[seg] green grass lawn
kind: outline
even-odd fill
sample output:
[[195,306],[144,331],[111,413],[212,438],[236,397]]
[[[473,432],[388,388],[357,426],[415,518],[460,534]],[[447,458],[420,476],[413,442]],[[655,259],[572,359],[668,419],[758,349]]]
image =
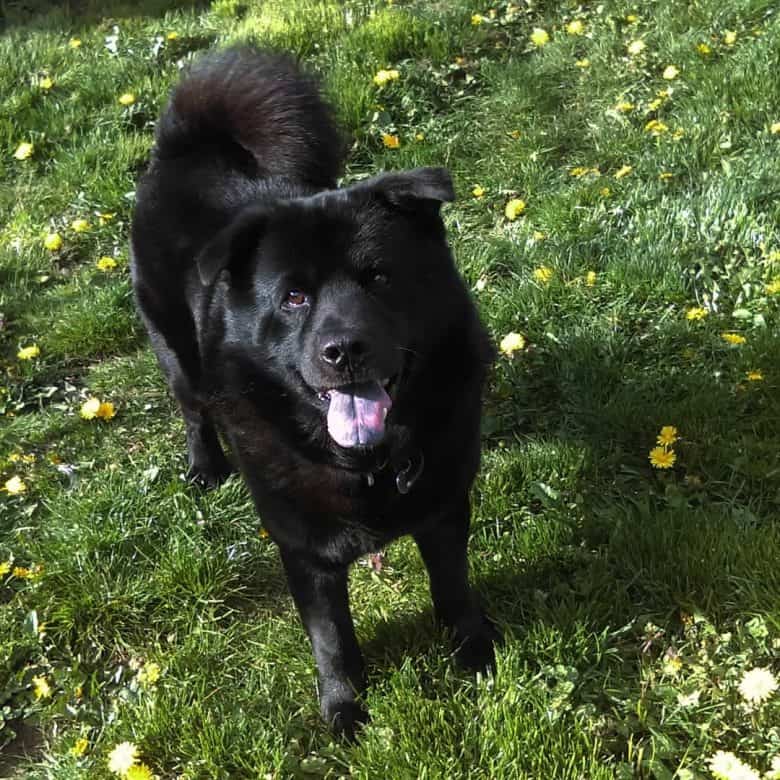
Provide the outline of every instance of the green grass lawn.
[[[780,778],[780,693],[753,668],[780,674],[780,20],[772,0],[538,3],[347,0],[84,1],[7,0],[0,44],[0,476],[0,777],[109,779],[108,754],[121,742],[135,743],[142,763],[160,778],[659,778]],[[184,430],[134,312],[128,273],[127,239],[135,179],[145,164],[158,111],[181,66],[204,50],[247,38],[294,50],[321,78],[352,141],[346,180],[401,167],[444,164],[453,172],[459,199],[444,211],[455,255],[497,345],[511,334],[491,376],[486,400],[483,469],[473,492],[472,575],[505,637],[494,676],[474,678],[452,668],[449,643],[434,627],[423,566],[409,539],[393,544],[380,563],[355,565],[351,589],[357,630],[368,660],[371,721],[355,746],[334,742],[319,719],[313,658],[284,581],[279,559],[238,478],[208,494],[184,483]],[[675,426],[678,439],[669,445],[649,457],[663,426]],[[732,766],[718,751],[731,752],[753,770]]]

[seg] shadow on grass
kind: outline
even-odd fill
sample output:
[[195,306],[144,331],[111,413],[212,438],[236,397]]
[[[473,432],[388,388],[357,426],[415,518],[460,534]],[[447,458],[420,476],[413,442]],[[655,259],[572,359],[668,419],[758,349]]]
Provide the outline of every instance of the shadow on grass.
[[[498,367],[491,403],[502,419],[501,434],[492,436],[485,448],[491,470],[497,468],[494,453],[509,464],[503,482],[480,484],[471,554],[474,583],[489,614],[504,631],[507,643],[522,642],[529,633],[550,631],[566,639],[580,634],[597,635],[631,626],[615,643],[633,685],[639,685],[644,623],[651,620],[665,628],[669,643],[682,636],[682,614],[701,613],[714,623],[728,624],[758,615],[778,627],[776,553],[780,546],[780,529],[776,524],[780,457],[771,443],[777,423],[772,395],[763,385],[745,386],[745,367],[760,357],[760,365],[780,365],[780,346],[771,339],[757,339],[752,353],[744,355],[723,347],[720,337],[674,329],[656,335],[643,351],[628,337],[621,351],[594,338],[579,337],[552,351],[536,355],[534,368]],[[417,615],[380,622],[364,643],[365,654],[376,672],[401,665],[405,657],[423,655],[435,644],[446,654],[452,649],[435,627],[430,605],[425,603]],[[662,424],[678,426],[677,463],[669,472],[654,471],[646,457]],[[553,474],[549,458],[535,458],[526,451],[545,447],[557,454],[556,467],[561,471],[562,450],[571,448],[583,451],[582,466],[574,473]],[[546,525],[554,528],[541,544],[516,541]],[[518,495],[505,504],[490,489],[495,483]],[[556,488],[540,502],[531,487],[546,482]],[[695,343],[699,359],[685,361],[677,356]],[[532,471],[517,480],[518,463]],[[529,511],[514,511],[511,502]]]
[[39,727],[23,721],[14,721],[7,724],[14,731],[16,736],[8,743],[3,746],[0,755],[0,776],[6,780],[23,780],[26,776],[31,762],[40,760],[44,752],[44,743],[43,734]]

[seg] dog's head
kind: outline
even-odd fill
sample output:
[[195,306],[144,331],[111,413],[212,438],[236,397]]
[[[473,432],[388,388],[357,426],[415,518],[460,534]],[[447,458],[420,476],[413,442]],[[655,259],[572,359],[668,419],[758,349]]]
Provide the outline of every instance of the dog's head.
[[213,286],[212,315],[221,318],[224,343],[297,402],[316,409],[332,440],[344,448],[371,448],[384,441],[387,417],[402,399],[412,363],[437,338],[447,320],[453,287],[460,284],[447,246],[439,209],[442,202],[455,199],[450,176],[444,169],[424,168],[379,176],[344,189],[322,192],[317,195],[245,208],[198,256],[198,270],[202,285]]

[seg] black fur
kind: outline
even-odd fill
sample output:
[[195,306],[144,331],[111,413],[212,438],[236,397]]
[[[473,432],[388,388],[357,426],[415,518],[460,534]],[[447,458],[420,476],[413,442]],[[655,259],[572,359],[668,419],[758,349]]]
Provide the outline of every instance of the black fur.
[[[466,549],[469,524],[469,489],[479,466],[481,391],[494,352],[452,261],[438,207],[455,196],[446,170],[433,168],[384,174],[344,189],[335,189],[345,147],[315,84],[288,57],[241,47],[203,58],[176,87],[159,123],[151,164],[139,184],[132,230],[132,270],[138,308],[185,420],[191,477],[209,486],[219,483],[231,470],[216,431],[225,439],[250,489],[263,522],[280,549],[290,588],[311,640],[319,672],[321,709],[331,727],[350,736],[365,714],[357,699],[364,686],[364,669],[348,606],[347,571],[350,562],[404,534],[413,534],[428,570],[436,614],[453,632],[461,661],[472,669],[492,664],[495,630],[483,614],[468,583]],[[354,388],[376,388],[389,377],[392,406],[383,429],[376,423],[368,446],[341,446],[328,431],[329,396],[352,398]],[[332,418],[351,432],[356,412]],[[403,479],[418,476],[406,493]]]

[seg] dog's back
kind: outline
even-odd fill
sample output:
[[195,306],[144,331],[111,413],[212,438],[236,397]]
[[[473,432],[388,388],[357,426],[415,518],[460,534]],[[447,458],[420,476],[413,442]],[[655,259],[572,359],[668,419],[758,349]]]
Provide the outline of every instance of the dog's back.
[[262,201],[263,197],[292,197],[334,187],[342,165],[345,147],[329,107],[321,97],[315,80],[303,73],[290,56],[240,46],[203,57],[176,87],[158,123],[150,164],[138,187],[132,234],[135,275],[181,273],[208,239],[224,226],[244,203]]

